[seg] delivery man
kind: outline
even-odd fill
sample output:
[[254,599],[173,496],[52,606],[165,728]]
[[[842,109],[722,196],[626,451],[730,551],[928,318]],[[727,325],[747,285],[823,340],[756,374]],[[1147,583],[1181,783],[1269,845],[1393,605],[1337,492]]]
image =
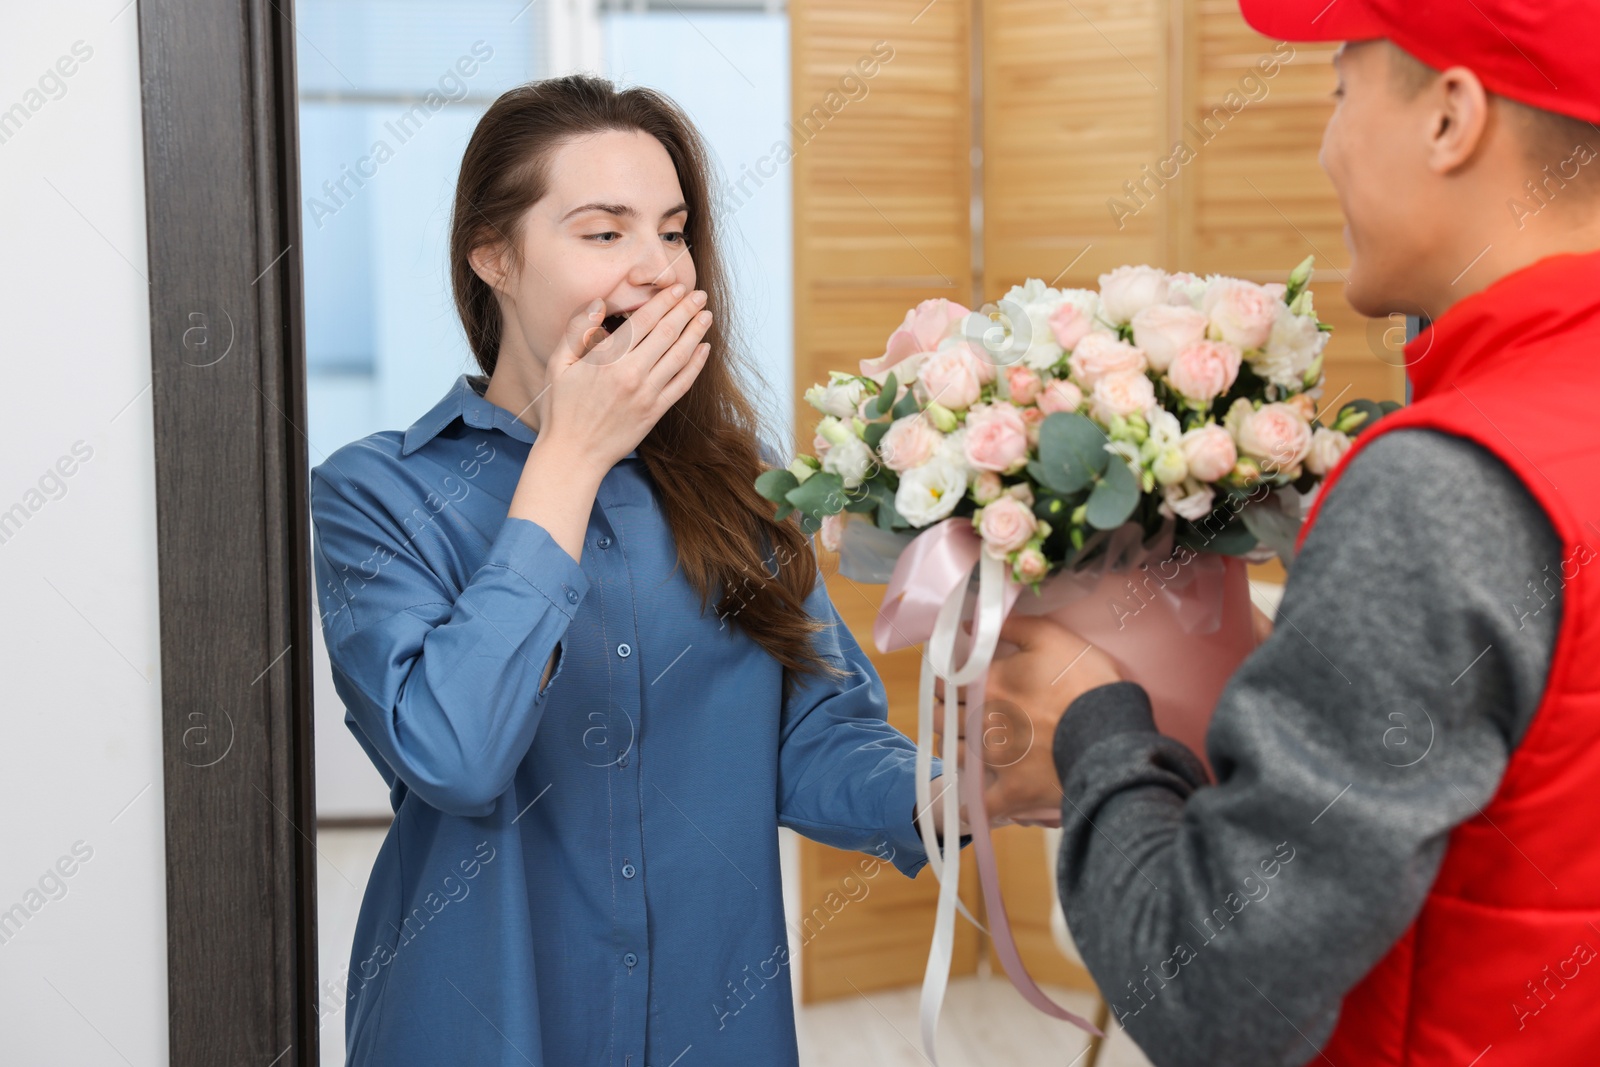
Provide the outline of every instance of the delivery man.
[[1215,781],[1188,748],[1155,732],[1146,693],[1071,633],[1050,622],[1013,617],[1003,635],[1022,649],[993,666],[987,695],[1016,720],[1008,734],[1025,752],[992,752],[988,800],[996,818],[1059,801],[1064,826],[1058,890],[1083,958],[1117,1017],[1158,1067],[1320,1064],[1330,1067],[1558,1067],[1600,1061],[1600,189],[1600,0],[1242,0],[1244,17],[1263,34],[1294,41],[1337,40],[1338,101],[1320,152],[1347,220],[1349,302],[1370,317],[1402,312],[1433,320],[1405,350],[1413,403],[1370,428],[1330,475],[1305,527],[1273,632],[1234,675],[1219,701],[1206,742]]

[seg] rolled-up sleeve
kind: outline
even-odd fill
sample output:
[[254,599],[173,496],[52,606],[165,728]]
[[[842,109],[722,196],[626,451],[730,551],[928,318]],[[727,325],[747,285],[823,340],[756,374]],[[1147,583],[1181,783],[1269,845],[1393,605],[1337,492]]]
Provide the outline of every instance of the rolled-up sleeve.
[[318,468],[312,476],[313,554],[325,637],[336,688],[367,751],[378,755],[407,788],[432,807],[458,815],[485,815],[507,787],[535,737],[547,693],[561,672],[561,657],[550,682],[541,688],[542,677],[589,585],[579,565],[536,522],[511,516],[505,520],[480,566],[458,592],[428,565],[380,492]]
[[[830,601],[820,575],[807,604],[808,612],[826,626],[815,638],[817,650],[844,673],[842,677],[804,679],[784,703],[780,736],[779,822],[834,848],[877,853],[910,878],[928,861],[915,824],[915,745],[888,722],[886,694],[879,676]],[[933,775],[941,774],[942,764],[934,759]]]

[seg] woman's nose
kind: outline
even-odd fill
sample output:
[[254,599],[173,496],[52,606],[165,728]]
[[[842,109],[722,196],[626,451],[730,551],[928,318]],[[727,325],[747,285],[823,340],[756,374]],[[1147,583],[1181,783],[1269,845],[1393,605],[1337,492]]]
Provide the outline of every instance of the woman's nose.
[[658,240],[647,244],[645,251],[636,263],[630,277],[630,282],[636,286],[662,288],[680,280],[678,276],[688,261],[688,251],[686,247],[670,247]]

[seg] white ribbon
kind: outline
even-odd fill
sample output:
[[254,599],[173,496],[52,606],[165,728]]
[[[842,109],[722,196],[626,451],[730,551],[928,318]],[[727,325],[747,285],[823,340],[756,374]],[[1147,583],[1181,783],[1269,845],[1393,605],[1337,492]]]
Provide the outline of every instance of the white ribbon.
[[[937,837],[931,807],[931,788],[934,686],[935,675],[945,681],[945,707],[942,760],[954,783],[959,729],[958,689],[984,676],[991,662],[1005,614],[1005,563],[981,552],[978,567],[978,604],[967,659],[959,669],[954,666],[955,647],[969,583],[958,584],[940,608],[933,634],[925,646],[919,691],[916,779],[919,826],[928,857],[940,884],[934,934],[921,995],[920,1013],[922,1044],[931,1063],[937,1067],[936,1030],[953,960],[955,914],[958,908],[971,919],[959,899],[960,833],[959,795],[954,787],[942,792],[943,848]],[[982,768],[968,768],[969,773],[982,773]]]

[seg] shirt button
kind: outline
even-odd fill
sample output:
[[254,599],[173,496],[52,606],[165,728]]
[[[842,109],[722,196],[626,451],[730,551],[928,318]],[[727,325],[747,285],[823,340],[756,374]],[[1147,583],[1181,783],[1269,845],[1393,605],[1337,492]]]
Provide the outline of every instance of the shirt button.
[[577,592],[569,588],[566,592],[566,597],[571,604],[577,604],[579,600],[579,596]]
[[621,872],[625,878],[632,879],[637,871],[631,863],[626,863],[621,867]]
[[623,961],[626,966],[630,968],[634,967],[638,962],[638,958],[633,952],[628,952],[623,957]]
[[631,648],[628,644],[624,643],[617,646],[617,654],[624,659],[631,655]]
[[600,549],[604,550],[609,548],[612,542],[609,536],[602,535],[597,541],[597,545]]
[[620,767],[626,767],[629,761],[629,757],[627,753],[623,753],[617,760],[617,765]]

